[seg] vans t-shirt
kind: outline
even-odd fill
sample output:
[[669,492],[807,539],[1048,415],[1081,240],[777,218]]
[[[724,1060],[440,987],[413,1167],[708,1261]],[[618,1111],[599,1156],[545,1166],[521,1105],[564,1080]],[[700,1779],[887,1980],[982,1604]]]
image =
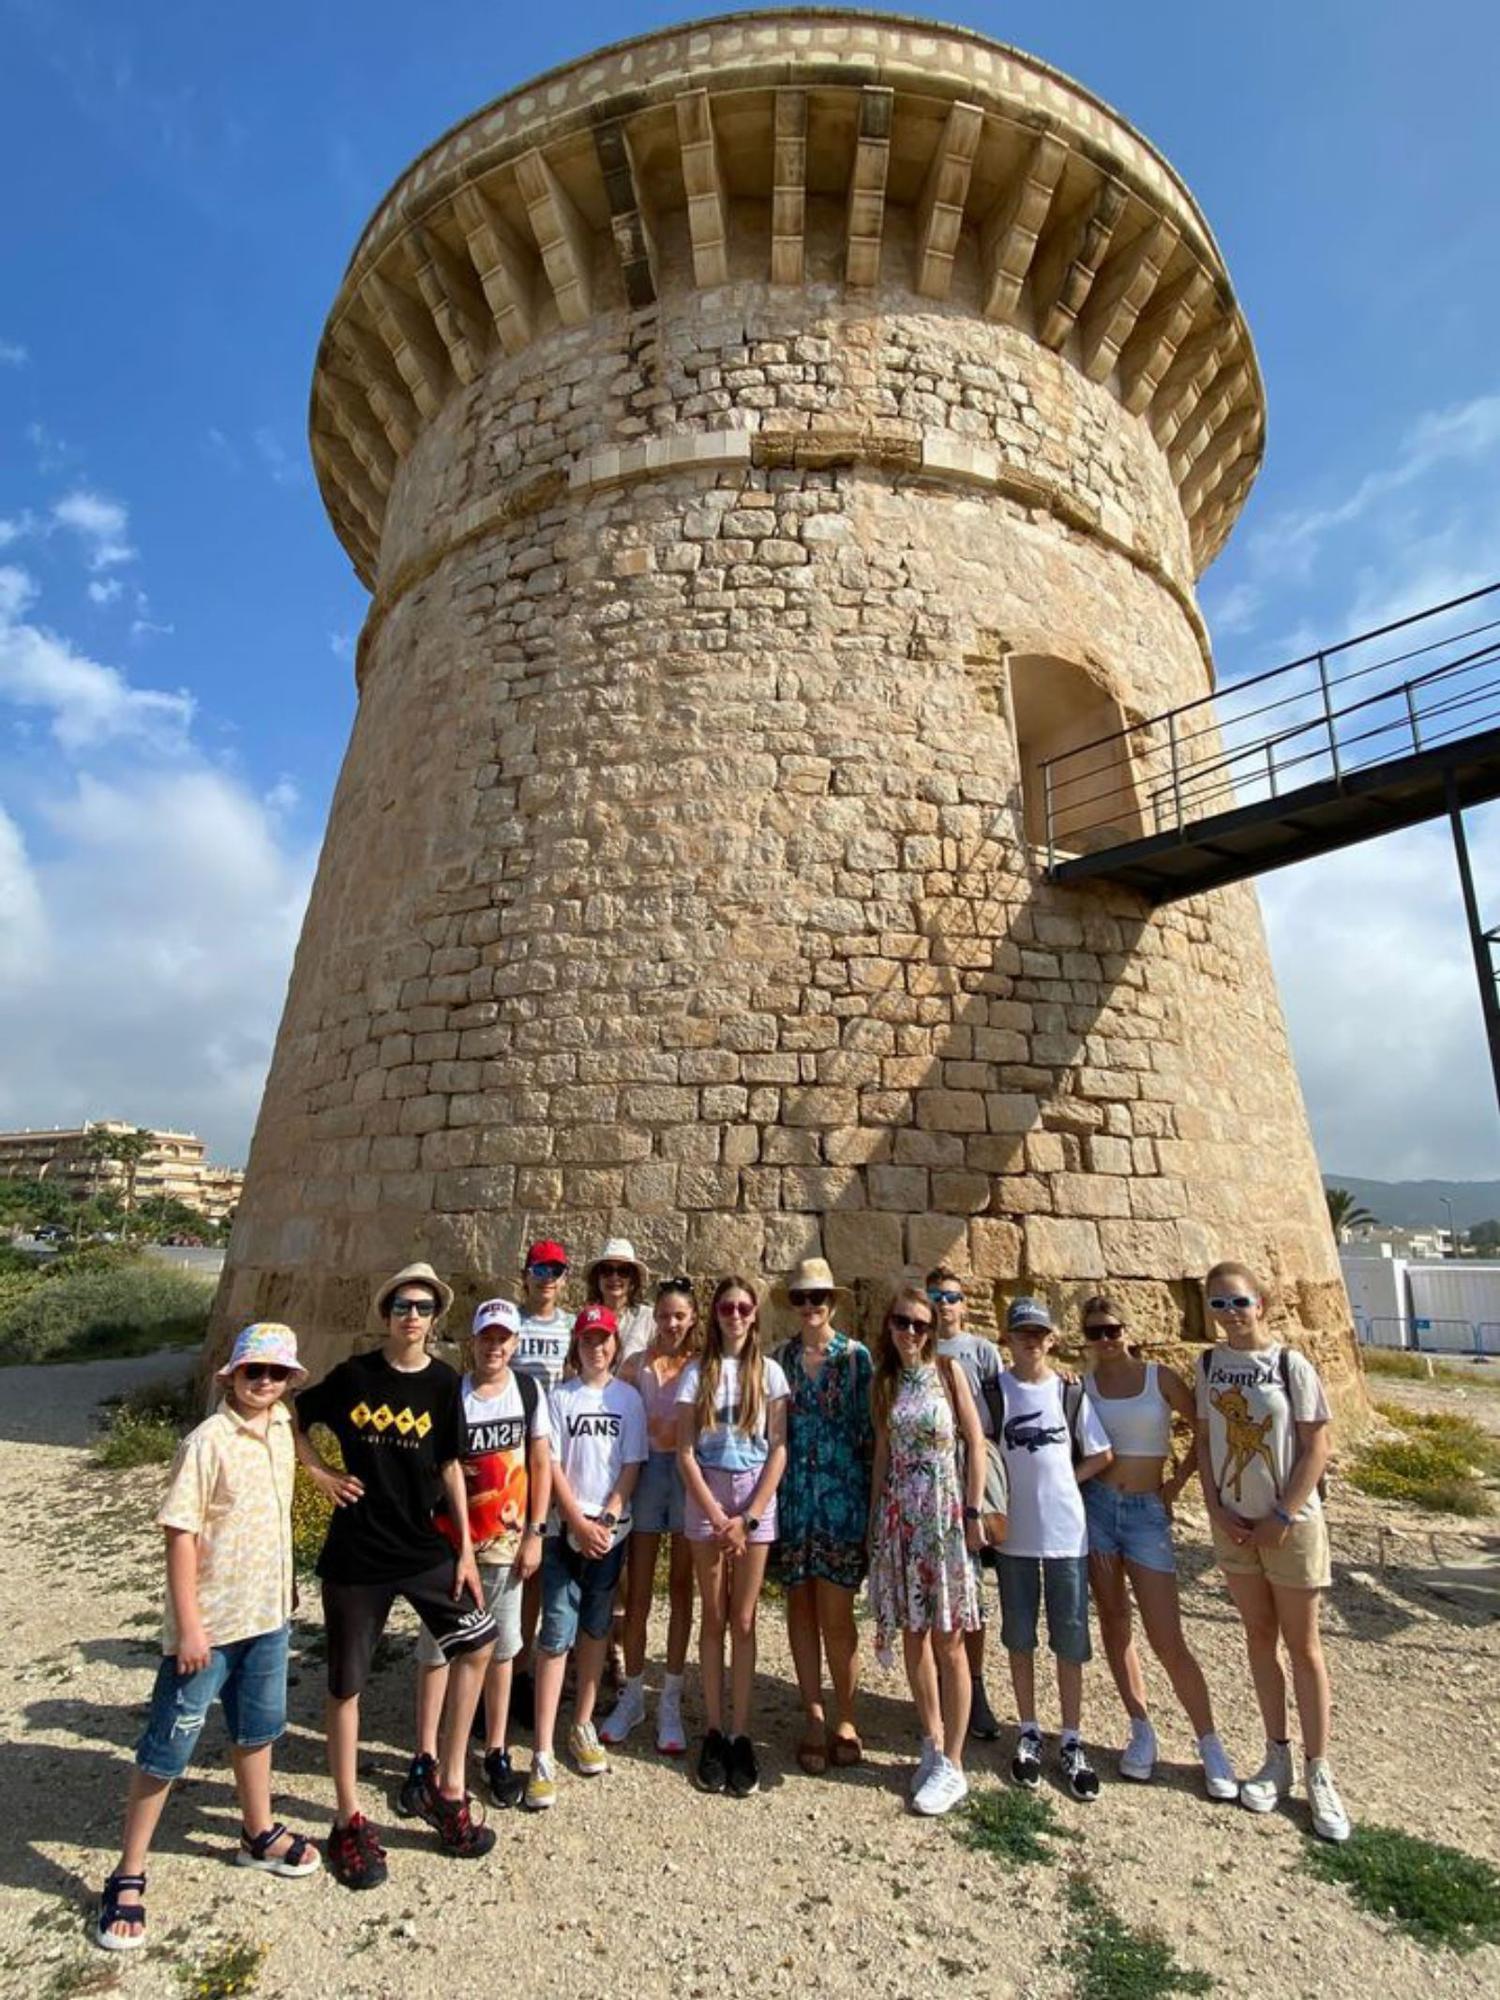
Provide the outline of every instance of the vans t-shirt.
[[561,1310],[546,1316],[524,1315],[521,1320],[518,1344],[512,1364],[513,1369],[531,1375],[549,1394],[562,1377],[571,1338],[572,1318]]
[[[1330,1412],[1317,1370],[1300,1352],[1289,1347],[1285,1350],[1290,1402],[1282,1384],[1281,1345],[1246,1352],[1222,1344],[1210,1350],[1197,1372],[1196,1395],[1198,1417],[1208,1423],[1210,1462],[1222,1504],[1249,1522],[1271,1515],[1285,1487],[1298,1452],[1296,1422],[1329,1422]],[[1321,1512],[1321,1503],[1315,1490],[1296,1517],[1303,1520]]]
[[[788,1398],[790,1385],[780,1364],[770,1356],[763,1359],[763,1404],[758,1427],[752,1435],[739,1429],[739,1360],[727,1356],[722,1360],[716,1396],[714,1426],[699,1434],[694,1452],[700,1464],[733,1471],[757,1471],[769,1458],[768,1420],[770,1404]],[[701,1373],[699,1360],[693,1360],[683,1372],[676,1398],[679,1407],[695,1405]]]
[[[529,1428],[526,1423],[523,1395],[513,1370],[499,1395],[481,1396],[475,1391],[470,1374],[463,1377],[462,1393],[466,1435],[463,1456],[470,1529],[476,1559],[483,1564],[505,1565],[515,1559],[528,1518],[529,1476],[527,1448],[530,1439],[550,1437],[548,1399],[539,1382],[535,1388],[535,1406]],[[457,1547],[458,1539],[442,1510],[437,1518],[439,1528]]]
[[[576,1377],[561,1382],[550,1399],[552,1452],[583,1512],[592,1517],[602,1512],[626,1465],[642,1463],[648,1456],[645,1409],[635,1388],[612,1377],[596,1386]],[[561,1518],[554,1506],[549,1532],[560,1532]],[[628,1502],[621,1516],[621,1526],[630,1521]]]
[[[1082,1497],[1073,1469],[1073,1453],[1061,1379],[1053,1375],[1038,1383],[1022,1383],[1007,1369],[999,1380],[1005,1416],[1000,1439],[1009,1480],[1009,1514],[1002,1554],[1036,1558],[1077,1557],[1087,1555],[1088,1535]],[[1086,1397],[1080,1400],[1077,1423],[1078,1444],[1083,1457],[1109,1450],[1109,1439]]]

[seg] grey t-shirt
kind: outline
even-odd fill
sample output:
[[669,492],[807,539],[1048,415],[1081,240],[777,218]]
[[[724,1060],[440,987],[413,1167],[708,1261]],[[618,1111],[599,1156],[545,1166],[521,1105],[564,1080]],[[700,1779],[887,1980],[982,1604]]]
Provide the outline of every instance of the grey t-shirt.
[[996,1411],[1001,1407],[999,1385],[1003,1362],[996,1344],[982,1335],[966,1333],[940,1341],[936,1350],[939,1356],[953,1361],[964,1375],[976,1406],[984,1435],[988,1438],[997,1436]]

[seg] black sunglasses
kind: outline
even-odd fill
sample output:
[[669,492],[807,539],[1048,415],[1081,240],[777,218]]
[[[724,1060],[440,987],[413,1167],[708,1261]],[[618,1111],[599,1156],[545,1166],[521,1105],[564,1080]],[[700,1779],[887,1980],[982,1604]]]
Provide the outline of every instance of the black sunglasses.
[[596,1275],[601,1278],[629,1278],[635,1275],[634,1267],[616,1263],[600,1263],[595,1268]]
[[1115,1322],[1097,1322],[1086,1324],[1083,1329],[1085,1339],[1092,1342],[1105,1338],[1119,1337],[1125,1330],[1122,1324]]
[[894,1331],[909,1333],[925,1333],[932,1330],[934,1322],[930,1319],[917,1319],[903,1313],[892,1313],[888,1322]]
[[432,1317],[437,1311],[436,1301],[429,1299],[398,1298],[390,1302],[387,1308],[387,1315],[391,1317],[412,1314],[422,1318]]
[[791,1305],[796,1308],[821,1306],[830,1302],[834,1295],[832,1291],[825,1289],[810,1289],[806,1290],[793,1290],[788,1294]]
[[286,1382],[293,1372],[291,1368],[282,1365],[262,1363],[250,1363],[242,1365],[239,1371],[250,1382],[254,1383],[263,1381],[278,1384]]
[[692,1297],[693,1293],[692,1280],[685,1274],[662,1279],[656,1286],[656,1296],[658,1300],[667,1294],[680,1293]]

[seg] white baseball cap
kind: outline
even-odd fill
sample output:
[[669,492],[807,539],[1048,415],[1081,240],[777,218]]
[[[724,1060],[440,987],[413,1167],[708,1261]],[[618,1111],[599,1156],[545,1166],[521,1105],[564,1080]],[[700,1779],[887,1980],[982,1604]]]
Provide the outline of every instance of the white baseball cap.
[[512,1334],[519,1333],[521,1316],[517,1305],[501,1297],[482,1302],[475,1310],[471,1332],[476,1336],[488,1328],[499,1327]]

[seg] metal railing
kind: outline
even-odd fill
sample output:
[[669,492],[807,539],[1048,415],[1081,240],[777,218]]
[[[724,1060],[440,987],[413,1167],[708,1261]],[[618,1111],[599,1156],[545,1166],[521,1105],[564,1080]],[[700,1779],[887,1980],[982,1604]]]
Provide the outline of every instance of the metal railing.
[[1500,727],[1500,582],[1289,662],[1040,762],[1049,868],[1069,854],[1093,853],[1165,832],[1180,833],[1190,823]]

